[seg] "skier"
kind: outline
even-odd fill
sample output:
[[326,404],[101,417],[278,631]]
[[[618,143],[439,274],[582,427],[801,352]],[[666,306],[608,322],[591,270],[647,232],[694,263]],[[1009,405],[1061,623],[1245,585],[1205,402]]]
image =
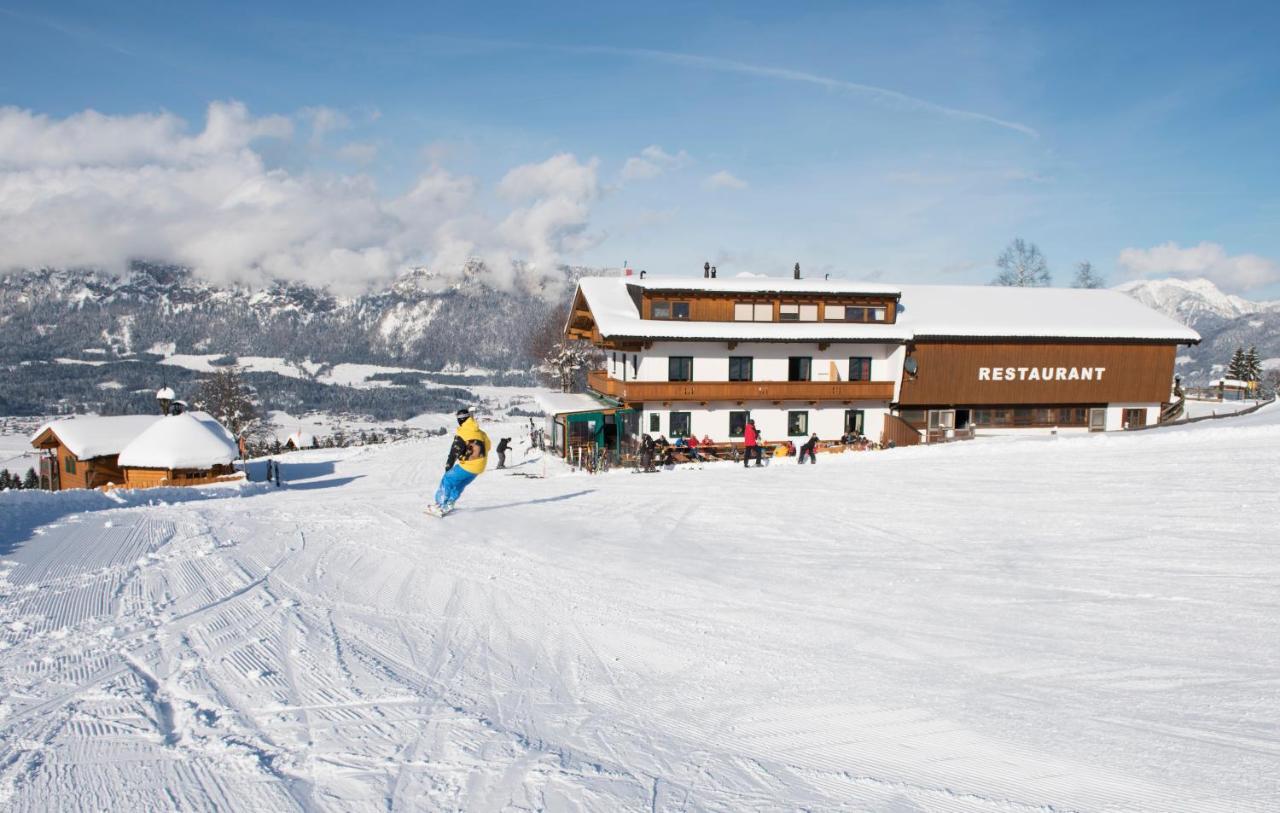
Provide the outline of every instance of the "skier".
[[646,472],[654,472],[653,461],[655,450],[655,445],[651,436],[647,433],[643,435],[639,451],[639,459],[641,471]]
[[498,463],[497,468],[501,469],[505,468],[505,461],[506,453],[510,446],[511,438],[501,438],[495,450],[498,456]]
[[474,417],[474,409],[469,407],[458,410],[455,414],[459,425],[445,467],[445,473],[435,494],[435,502],[426,509],[428,514],[443,517],[452,511],[457,500],[468,485],[485,469],[490,442],[486,433],[481,430]]
[[816,447],[819,441],[818,437],[815,432],[801,447],[798,462],[798,464],[804,464],[807,455],[809,463],[816,464],[816,457],[815,455]]

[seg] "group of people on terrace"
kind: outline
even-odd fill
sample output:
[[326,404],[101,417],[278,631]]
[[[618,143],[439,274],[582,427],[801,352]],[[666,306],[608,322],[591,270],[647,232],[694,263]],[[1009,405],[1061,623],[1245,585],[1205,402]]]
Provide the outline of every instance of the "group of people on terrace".
[[[678,462],[702,463],[707,460],[742,460],[744,467],[751,467],[753,459],[756,467],[764,467],[766,454],[774,458],[798,456],[798,463],[816,463],[816,453],[822,443],[815,432],[799,448],[790,440],[773,443],[764,442],[754,420],[749,418],[744,426],[741,443],[716,443],[706,434],[700,439],[695,435],[677,437],[673,443],[661,434],[656,438],[646,433],[641,436],[637,453],[638,470],[649,472],[673,466]],[[864,436],[847,431],[839,440],[840,449],[865,448],[871,445]]]

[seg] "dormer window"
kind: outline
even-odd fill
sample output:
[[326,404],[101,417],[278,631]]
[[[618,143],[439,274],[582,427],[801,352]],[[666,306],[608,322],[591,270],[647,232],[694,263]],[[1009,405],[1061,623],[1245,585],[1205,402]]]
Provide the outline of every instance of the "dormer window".
[[779,321],[817,322],[818,318],[818,306],[815,304],[781,304],[779,307]]
[[662,300],[652,302],[650,308],[650,318],[657,320],[690,320],[690,303],[686,301],[670,301]]
[[773,307],[771,303],[737,302],[734,307],[734,321],[748,321],[773,322]]
[[874,306],[854,306],[826,305],[824,311],[825,321],[869,322],[884,322],[887,317],[887,308]]

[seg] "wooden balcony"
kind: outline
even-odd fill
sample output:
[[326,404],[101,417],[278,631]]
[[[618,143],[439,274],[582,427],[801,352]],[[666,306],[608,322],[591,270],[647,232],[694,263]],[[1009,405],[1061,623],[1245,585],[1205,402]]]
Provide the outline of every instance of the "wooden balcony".
[[888,401],[893,399],[894,381],[809,381],[805,382],[775,381],[728,382],[722,381],[669,382],[655,381],[623,381],[609,377],[603,369],[588,372],[588,388],[625,403],[690,401],[695,402],[726,401]]

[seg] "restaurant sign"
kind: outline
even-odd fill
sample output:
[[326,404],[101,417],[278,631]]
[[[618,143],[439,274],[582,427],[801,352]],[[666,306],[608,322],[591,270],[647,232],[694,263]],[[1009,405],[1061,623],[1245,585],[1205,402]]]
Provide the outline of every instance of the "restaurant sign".
[[978,381],[1102,381],[1106,368],[1102,367],[978,367]]

